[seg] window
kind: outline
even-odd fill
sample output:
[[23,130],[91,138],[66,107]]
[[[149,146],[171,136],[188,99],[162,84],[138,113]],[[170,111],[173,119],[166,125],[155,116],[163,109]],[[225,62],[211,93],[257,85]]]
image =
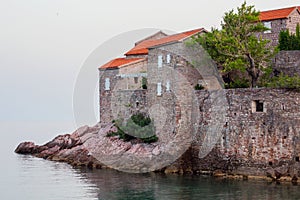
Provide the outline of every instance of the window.
[[138,77],[134,77],[134,83],[137,84],[138,82]]
[[263,32],[265,33],[271,33],[271,22],[264,22],[264,26],[270,30],[267,30]]
[[252,101],[252,110],[253,114],[255,112],[265,112],[264,104],[265,103],[259,100],[254,100],[256,101]]
[[162,57],[163,59],[162,55],[159,55],[158,58],[158,67],[162,67],[162,62],[163,61]]
[[170,82],[171,81],[167,80],[166,85],[166,91],[169,92],[170,90]]
[[167,54],[167,63],[169,64],[171,61],[171,55],[169,54]]
[[157,96],[161,96],[162,94],[162,86],[160,82],[158,83],[157,84]]
[[110,90],[110,79],[109,78],[105,78],[105,90]]

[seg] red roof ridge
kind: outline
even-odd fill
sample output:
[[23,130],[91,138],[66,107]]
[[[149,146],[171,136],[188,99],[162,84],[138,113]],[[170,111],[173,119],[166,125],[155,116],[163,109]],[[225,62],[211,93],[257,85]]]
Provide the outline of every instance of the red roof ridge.
[[154,39],[150,39],[159,34],[165,35],[163,36],[165,37],[169,35],[167,34],[161,30],[153,34],[148,36],[148,37],[142,39],[136,42],[135,41],[135,46],[146,40],[156,40]]
[[299,6],[291,6],[293,7],[282,8],[270,10],[262,11],[261,10],[260,15],[259,17],[261,21],[265,21],[279,19],[288,18],[288,17],[291,13],[293,11],[296,9],[299,11]]
[[123,57],[125,58],[117,58],[113,59],[105,64],[99,67],[99,69],[114,69],[129,66],[127,65],[133,64],[146,60],[145,58],[127,58]]
[[127,52],[125,54],[126,56],[131,55],[147,55],[148,53],[148,48],[164,44],[183,41],[183,40],[196,34],[204,31],[207,32],[204,28],[198,28],[200,29],[196,29],[188,31],[187,31],[180,33],[178,33],[164,37],[159,39],[151,40],[147,40],[143,41],[137,45]]

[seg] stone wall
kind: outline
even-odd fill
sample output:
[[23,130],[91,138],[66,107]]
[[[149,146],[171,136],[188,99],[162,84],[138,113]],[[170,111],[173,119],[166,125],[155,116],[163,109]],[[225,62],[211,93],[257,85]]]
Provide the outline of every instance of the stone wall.
[[276,73],[280,73],[281,72],[290,76],[292,76],[296,75],[300,76],[300,51],[294,50],[296,51],[281,51],[277,54],[273,60],[273,69],[276,70]]
[[[274,169],[292,176],[296,173],[300,173],[300,165],[299,161],[300,153],[300,95],[299,91],[280,89],[233,89],[229,90],[225,90],[225,97],[228,103],[224,105],[226,112],[226,120],[222,126],[222,132],[217,142],[206,156],[200,158],[201,150],[206,137],[209,137],[207,131],[213,119],[210,114],[215,102],[210,99],[211,93],[208,91],[196,91],[200,103],[199,108],[199,112],[201,116],[199,123],[199,129],[192,146],[176,163],[169,167],[169,169],[179,167],[179,170],[196,172],[199,171],[213,171],[219,169],[228,172],[256,175],[266,175],[270,170]],[[256,106],[259,102],[260,106]]]
[[[195,172],[221,170],[225,172],[229,172],[250,175],[265,175],[271,170],[280,170],[292,176],[296,173],[300,173],[300,92],[294,90],[257,88],[259,89],[238,89],[222,90],[219,96],[214,94],[214,91],[203,90],[199,91],[191,91],[198,102],[197,104],[184,105],[183,96],[177,96],[171,92],[158,97],[154,94],[147,94],[146,90],[126,91],[119,91],[112,99],[112,105],[113,113],[119,113],[112,118],[128,118],[137,111],[147,113],[156,119],[155,124],[158,128],[156,133],[163,142],[172,141],[175,135],[183,131],[188,131],[185,135],[187,140],[191,135],[192,141],[190,149],[183,154],[183,156],[166,169],[174,169],[185,172]],[[210,150],[202,147],[212,145]],[[223,102],[214,98],[223,98]],[[187,97],[187,102],[193,101]],[[185,123],[190,119],[191,123]]]
[[111,104],[109,105],[111,109],[112,113],[112,120],[127,120],[134,114],[139,113],[137,112],[144,113],[148,113],[148,106],[146,96],[146,90],[125,90],[121,91],[115,91],[112,96],[111,99]]
[[[130,77],[121,77],[120,75],[136,74],[145,73],[147,69],[147,59],[139,62],[131,64],[130,66],[119,68],[121,69],[111,69],[99,70],[99,94],[100,116],[100,121],[104,123],[111,122],[114,118],[114,112],[112,109],[112,105],[116,105],[116,103],[112,104],[115,98],[119,98],[118,96],[122,94],[128,93],[129,97],[132,92],[142,90],[142,76]],[[109,90],[105,90],[105,82],[106,78],[109,78],[110,86]],[[124,97],[120,101],[120,105],[123,100],[127,101],[126,95],[121,95]],[[131,103],[123,103],[128,105]]]
[[[118,80],[120,80],[120,77],[115,76],[119,73],[119,70],[117,69],[113,69],[111,70],[99,70],[99,105],[100,121],[104,123],[107,123],[112,121],[113,117],[111,107],[111,100],[113,93],[113,88],[115,88],[117,84]],[[109,90],[105,90],[105,79],[108,78],[109,78],[110,82],[110,88]]]
[[[115,90],[135,90],[142,89],[142,78],[141,76],[138,76],[134,77],[125,77],[118,80],[118,83],[114,89]],[[121,67],[119,70],[119,75],[131,74],[135,74],[146,73],[147,71],[147,60],[146,60],[130,64],[127,66]]]
[[271,23],[271,32],[261,33],[258,34],[258,36],[262,36],[262,38],[267,39],[271,41],[270,43],[271,43],[270,45],[274,47],[278,45],[279,39],[279,34],[281,30],[286,30],[287,28],[288,19],[279,19],[270,21]]
[[289,29],[290,33],[294,33],[296,32],[296,28],[297,24],[300,24],[300,15],[299,11],[295,10],[290,14],[290,18],[288,19],[287,20],[287,24],[286,28]]
[[[215,64],[211,58],[202,47],[196,44],[192,44],[189,40],[184,40],[186,41],[178,42],[173,44],[163,45],[149,50],[149,54],[148,63],[153,62],[152,66],[156,69],[157,67],[157,57],[160,53],[165,60],[167,54],[171,54],[171,64],[166,64],[163,66],[172,67],[177,70],[193,85],[197,84],[199,80],[207,89],[221,89],[223,86],[223,81],[219,73]],[[155,73],[151,76],[149,73],[149,79],[151,77],[155,78]],[[153,69],[150,67],[148,67],[148,71]]]

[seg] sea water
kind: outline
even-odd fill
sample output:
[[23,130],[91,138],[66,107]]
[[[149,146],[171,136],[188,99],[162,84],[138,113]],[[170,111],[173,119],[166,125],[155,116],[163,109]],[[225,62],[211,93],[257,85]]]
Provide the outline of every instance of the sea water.
[[[92,170],[76,168],[64,163],[50,161],[26,155],[18,155],[13,152],[18,143],[26,140],[32,140],[41,144],[51,139],[58,134],[70,133],[69,127],[73,128],[71,124],[52,123],[50,124],[41,123],[37,124],[25,123],[5,123],[1,123],[1,132],[2,140],[0,148],[2,153],[0,169],[0,200],[7,200],[23,199],[34,200],[66,200],[70,199],[83,200],[90,200],[94,199],[105,200],[118,200],[131,199],[167,200],[176,199],[180,200],[205,199],[224,199],[222,200],[232,199],[300,199],[300,186],[289,183],[284,183],[278,184],[266,181],[240,180],[225,180],[213,178],[209,176],[187,175],[167,175],[155,173],[139,174],[131,174],[120,172],[113,170]],[[64,130],[68,132],[56,132],[54,131]]]

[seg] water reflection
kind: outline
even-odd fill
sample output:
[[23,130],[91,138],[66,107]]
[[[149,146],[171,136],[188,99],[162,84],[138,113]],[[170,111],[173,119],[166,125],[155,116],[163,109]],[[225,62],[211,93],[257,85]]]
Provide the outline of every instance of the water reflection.
[[204,199],[246,199],[300,199],[300,186],[294,186],[289,183],[283,183],[279,185],[263,181],[257,181],[227,180],[215,179],[211,177],[197,176],[166,175],[153,173],[145,174],[129,174],[112,170],[97,170],[93,171],[85,170],[80,171],[90,182],[98,187],[98,200],[119,200],[134,199],[162,200],[177,199],[183,200]]
[[28,156],[18,156],[16,158],[16,172],[15,177],[10,177],[6,181],[17,180],[17,183],[6,183],[11,185],[10,192],[5,191],[7,195],[5,199],[43,199],[47,200],[70,199],[89,200],[93,199],[106,200],[124,200],[128,199],[133,200],[143,199],[150,200],[163,200],[176,199],[181,200],[206,199],[210,200],[221,199],[273,199],[300,199],[300,186],[294,186],[289,183],[281,183],[280,185],[264,181],[256,181],[228,180],[216,179],[208,176],[176,175],[168,175],[155,173],[139,174],[130,174],[113,170],[91,170],[74,168],[64,163],[58,163]]
[[49,199],[53,200],[74,199],[86,200],[97,199],[98,189],[95,185],[91,184],[89,180],[77,169],[72,168],[71,166],[65,163],[54,162],[41,159],[30,156],[16,155],[16,161],[17,173],[14,186],[10,188],[11,190],[7,199],[28,199],[35,200],[42,199],[46,200]]

